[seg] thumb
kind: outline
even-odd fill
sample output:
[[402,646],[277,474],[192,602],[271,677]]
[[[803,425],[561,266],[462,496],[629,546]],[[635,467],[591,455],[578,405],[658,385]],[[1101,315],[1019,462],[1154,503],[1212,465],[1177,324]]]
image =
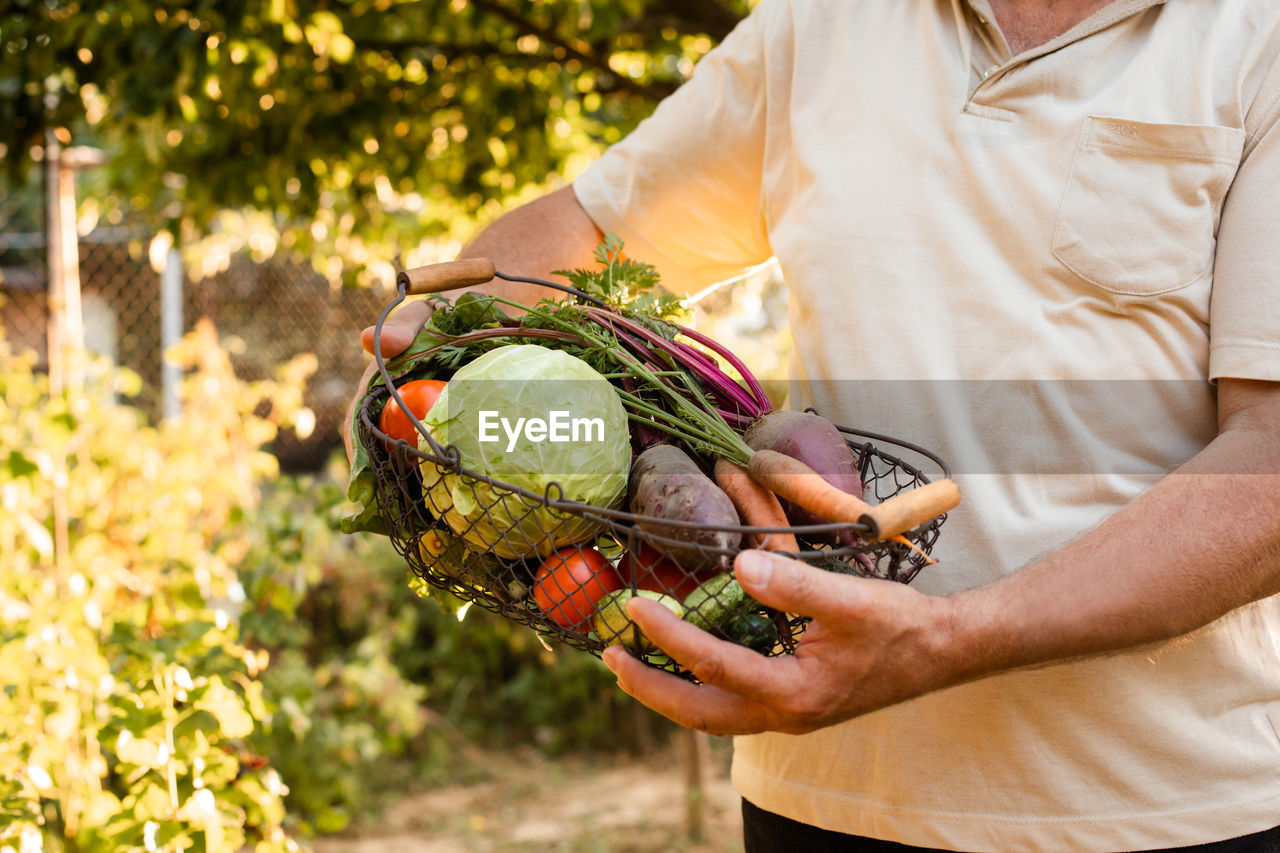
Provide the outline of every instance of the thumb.
[[[383,323],[380,339],[381,351],[384,358],[389,358],[402,352],[408,348],[434,311],[434,305],[424,300],[415,300],[405,304]],[[361,336],[361,344],[368,353],[374,354],[374,343],[375,325],[363,329]]]
[[847,618],[866,607],[874,591],[864,586],[876,581],[823,570],[798,560],[759,550],[746,550],[739,553],[735,561],[735,575],[744,589],[759,602],[780,611],[817,618]]

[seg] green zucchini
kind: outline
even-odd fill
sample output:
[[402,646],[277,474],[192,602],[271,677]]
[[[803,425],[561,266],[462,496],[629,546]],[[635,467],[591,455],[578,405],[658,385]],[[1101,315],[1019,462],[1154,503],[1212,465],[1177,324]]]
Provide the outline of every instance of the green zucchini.
[[683,602],[684,620],[702,629],[759,652],[767,653],[778,640],[778,629],[772,618],[761,612],[762,606],[745,591],[730,572],[709,579],[686,596]]
[[762,613],[754,612],[743,614],[730,620],[725,627],[725,634],[729,640],[763,654],[768,653],[778,641],[778,629],[773,619]]
[[620,644],[636,652],[643,653],[656,649],[652,643],[631,620],[626,611],[626,603],[633,597],[644,597],[659,601],[677,615],[681,614],[680,603],[672,596],[647,590],[632,591],[628,589],[621,589],[610,593],[597,602],[593,623],[596,634],[605,645]]
[[684,620],[704,630],[722,629],[732,619],[740,615],[746,609],[752,609],[759,606],[745,591],[731,573],[722,573],[706,581],[689,593],[683,601]]

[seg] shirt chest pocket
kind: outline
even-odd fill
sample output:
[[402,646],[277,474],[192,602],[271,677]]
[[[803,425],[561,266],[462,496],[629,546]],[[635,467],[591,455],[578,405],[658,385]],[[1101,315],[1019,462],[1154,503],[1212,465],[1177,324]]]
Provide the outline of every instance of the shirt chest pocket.
[[1096,116],[1085,119],[1058,214],[1052,242],[1053,255],[1078,277],[1108,292],[1134,296],[1151,296],[1176,290],[1198,281],[1212,267],[1220,207],[1240,161],[1245,134],[1238,128],[1206,125],[1156,124]]

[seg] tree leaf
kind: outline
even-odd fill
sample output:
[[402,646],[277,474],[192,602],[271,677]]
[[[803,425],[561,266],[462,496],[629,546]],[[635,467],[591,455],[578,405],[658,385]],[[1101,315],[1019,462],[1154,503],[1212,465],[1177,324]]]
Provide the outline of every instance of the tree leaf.
[[242,698],[234,691],[229,688],[216,675],[210,678],[209,688],[197,702],[197,707],[214,715],[217,719],[223,735],[228,738],[243,738],[248,736],[254,731],[254,721],[246,709]]
[[11,476],[15,479],[19,479],[31,476],[39,472],[39,467],[28,459],[22,453],[17,450],[11,450],[8,456],[7,465]]

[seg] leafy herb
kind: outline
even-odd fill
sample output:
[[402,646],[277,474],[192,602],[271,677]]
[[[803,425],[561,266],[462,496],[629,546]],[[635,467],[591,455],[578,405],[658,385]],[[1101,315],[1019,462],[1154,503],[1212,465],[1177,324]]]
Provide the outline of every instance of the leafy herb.
[[659,282],[659,274],[654,266],[626,257],[623,253],[623,243],[617,235],[609,233],[596,248],[594,256],[601,268],[595,269],[556,270],[555,274],[568,278],[575,288],[606,303],[612,307],[630,312],[642,317],[675,320],[688,313],[678,298],[666,292],[653,293]]
[[465,292],[451,306],[446,298],[437,297],[437,307],[428,324],[439,332],[451,336],[461,335],[484,328],[497,328],[510,319],[493,297],[473,292]]

